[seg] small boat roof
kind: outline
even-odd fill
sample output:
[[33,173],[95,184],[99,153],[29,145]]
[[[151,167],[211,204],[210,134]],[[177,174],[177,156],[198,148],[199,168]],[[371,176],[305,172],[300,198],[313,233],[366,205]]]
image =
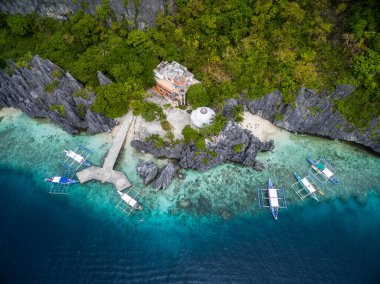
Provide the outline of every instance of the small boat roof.
[[316,190],[312,184],[308,181],[306,177],[301,180],[301,181],[303,184],[307,189],[310,193],[312,193],[316,191]]
[[271,208],[272,207],[279,207],[278,197],[277,193],[277,189],[271,188],[269,189],[268,190],[269,200]]
[[324,175],[326,175],[327,178],[331,178],[333,175],[333,174],[327,167],[323,170],[322,171]]
[[134,207],[137,203],[137,201],[135,200],[127,194],[123,194],[121,197],[126,203],[132,207]]
[[61,177],[56,176],[52,178],[52,182],[56,182],[56,183],[60,182],[61,178]]

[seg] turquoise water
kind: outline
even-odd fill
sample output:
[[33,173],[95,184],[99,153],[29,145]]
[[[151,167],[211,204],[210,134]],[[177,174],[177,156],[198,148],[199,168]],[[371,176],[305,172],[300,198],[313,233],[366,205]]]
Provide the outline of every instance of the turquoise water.
[[[231,164],[227,164],[202,174],[189,171],[183,181],[176,181],[167,190],[154,193],[151,188],[144,187],[134,168],[139,158],[152,159],[149,155],[141,156],[128,147],[118,163],[118,168],[123,169],[133,184],[147,195],[143,201],[144,211],[126,219],[115,207],[119,199],[112,186],[93,182],[73,187],[67,196],[53,196],[48,194],[49,188],[43,181],[44,177],[53,175],[63,158],[63,149],[83,144],[96,151],[91,161],[100,164],[111,143],[111,136],[104,134],[93,136],[72,136],[43,120],[34,120],[18,112],[2,119],[0,123],[0,199],[3,205],[0,210],[0,283],[34,283],[49,282],[58,283],[89,282],[108,283],[175,282],[241,283],[258,282],[297,283],[301,282],[356,283],[377,283],[380,278],[378,266],[380,258],[380,195],[380,158],[363,150],[341,142],[306,136],[285,134],[277,141],[274,153],[262,153],[258,158],[268,167],[262,172]],[[327,183],[320,203],[310,200],[301,203],[290,189],[290,184],[294,182],[293,171],[304,172],[307,168],[306,156],[323,156],[334,162],[339,170],[337,174],[342,183],[339,187]],[[287,190],[289,208],[280,212],[279,220],[274,221],[267,210],[257,209],[257,188],[265,186],[269,177]]]

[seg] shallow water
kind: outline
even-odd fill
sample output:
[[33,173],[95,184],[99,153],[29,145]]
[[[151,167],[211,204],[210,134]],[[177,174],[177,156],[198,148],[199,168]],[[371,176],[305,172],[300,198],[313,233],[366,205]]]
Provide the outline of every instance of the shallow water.
[[[342,142],[307,136],[287,134],[278,142],[273,153],[261,153],[258,158],[268,167],[262,172],[231,164],[223,165],[205,173],[187,172],[184,181],[177,180],[167,190],[154,193],[151,188],[144,187],[134,168],[139,158],[152,159],[147,155],[143,157],[128,147],[118,163],[118,168],[123,170],[134,185],[147,195],[143,201],[144,211],[126,218],[115,208],[118,198],[112,186],[93,182],[83,185],[74,185],[67,196],[53,196],[48,194],[49,188],[43,181],[44,177],[54,175],[63,159],[63,149],[85,144],[96,152],[90,161],[99,165],[111,144],[111,137],[105,134],[90,136],[72,136],[43,120],[34,120],[18,112],[3,118],[0,123],[0,199],[3,205],[0,210],[0,283],[21,283],[126,282],[130,283],[145,282],[206,282],[210,283],[261,282],[296,283],[300,282],[359,283],[377,283],[380,278],[378,267],[380,256],[380,244],[378,236],[380,231],[380,158],[361,149]],[[333,162],[338,169],[337,176],[341,181],[341,185],[326,184],[320,203],[310,200],[299,202],[289,185],[294,182],[293,171],[305,172],[307,168],[306,156],[323,156]],[[267,210],[258,210],[256,188],[264,187],[269,176],[287,191],[289,209],[280,211],[279,220],[274,221]]]

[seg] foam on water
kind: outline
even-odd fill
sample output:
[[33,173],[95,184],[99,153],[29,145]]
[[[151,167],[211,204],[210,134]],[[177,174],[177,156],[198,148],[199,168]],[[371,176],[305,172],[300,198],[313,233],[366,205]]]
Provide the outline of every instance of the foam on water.
[[[114,208],[119,199],[111,185],[93,182],[83,185],[74,185],[66,197],[48,195],[49,186],[42,181],[44,177],[54,175],[64,157],[62,149],[85,145],[95,151],[90,161],[100,166],[112,141],[110,134],[72,136],[43,120],[34,120],[18,112],[7,113],[0,122],[0,177],[2,206],[0,212],[0,282],[18,283],[47,282],[61,283],[84,282],[174,282],[201,281],[210,283],[259,281],[288,283],[305,282],[318,282],[375,283],[379,276],[376,264],[380,258],[380,245],[377,234],[380,230],[379,195],[380,162],[378,157],[346,143],[301,135],[288,134],[278,141],[273,152],[260,154],[258,158],[268,167],[262,172],[228,163],[204,173],[187,171],[184,181],[175,180],[168,189],[156,193],[145,187],[136,173],[135,166],[140,158],[153,159],[148,155],[143,156],[127,147],[117,165],[137,188],[147,193],[143,203],[144,211],[127,218]],[[341,185],[326,184],[320,204],[310,199],[301,203],[290,189],[290,184],[294,182],[293,171],[307,171],[306,156],[316,157],[323,156],[335,164],[339,170],[337,176],[341,181]],[[265,187],[269,176],[276,184],[285,187],[290,206],[289,210],[282,210],[278,221],[274,222],[267,210],[258,210],[256,188]]]

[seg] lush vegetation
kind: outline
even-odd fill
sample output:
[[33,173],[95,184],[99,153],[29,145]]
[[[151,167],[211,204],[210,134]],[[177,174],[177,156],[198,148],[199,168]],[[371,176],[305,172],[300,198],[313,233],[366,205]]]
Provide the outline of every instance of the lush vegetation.
[[[310,0],[280,0],[276,1],[250,0],[211,1],[205,0],[177,0],[178,13],[174,15],[157,14],[157,27],[142,31],[131,28],[125,19],[108,26],[108,19],[114,19],[115,15],[105,0],[93,16],[78,12],[67,21],[59,21],[49,18],[42,18],[34,14],[25,16],[17,15],[0,15],[0,66],[5,67],[5,60],[12,58],[22,65],[31,54],[39,54],[68,70],[89,88],[95,89],[99,93],[94,106],[95,110],[112,117],[125,113],[131,101],[138,99],[138,93],[154,84],[152,71],[161,60],[176,60],[189,68],[203,84],[190,89],[189,103],[194,107],[202,103],[220,109],[224,98],[243,96],[256,98],[277,89],[282,92],[285,102],[291,104],[294,100],[295,92],[301,87],[329,89],[340,83],[349,83],[357,86],[357,91],[344,100],[336,103],[336,107],[352,122],[363,125],[380,112],[379,65],[380,67],[379,1],[327,0],[314,1]],[[96,73],[99,69],[117,84],[113,87],[98,87]]]

